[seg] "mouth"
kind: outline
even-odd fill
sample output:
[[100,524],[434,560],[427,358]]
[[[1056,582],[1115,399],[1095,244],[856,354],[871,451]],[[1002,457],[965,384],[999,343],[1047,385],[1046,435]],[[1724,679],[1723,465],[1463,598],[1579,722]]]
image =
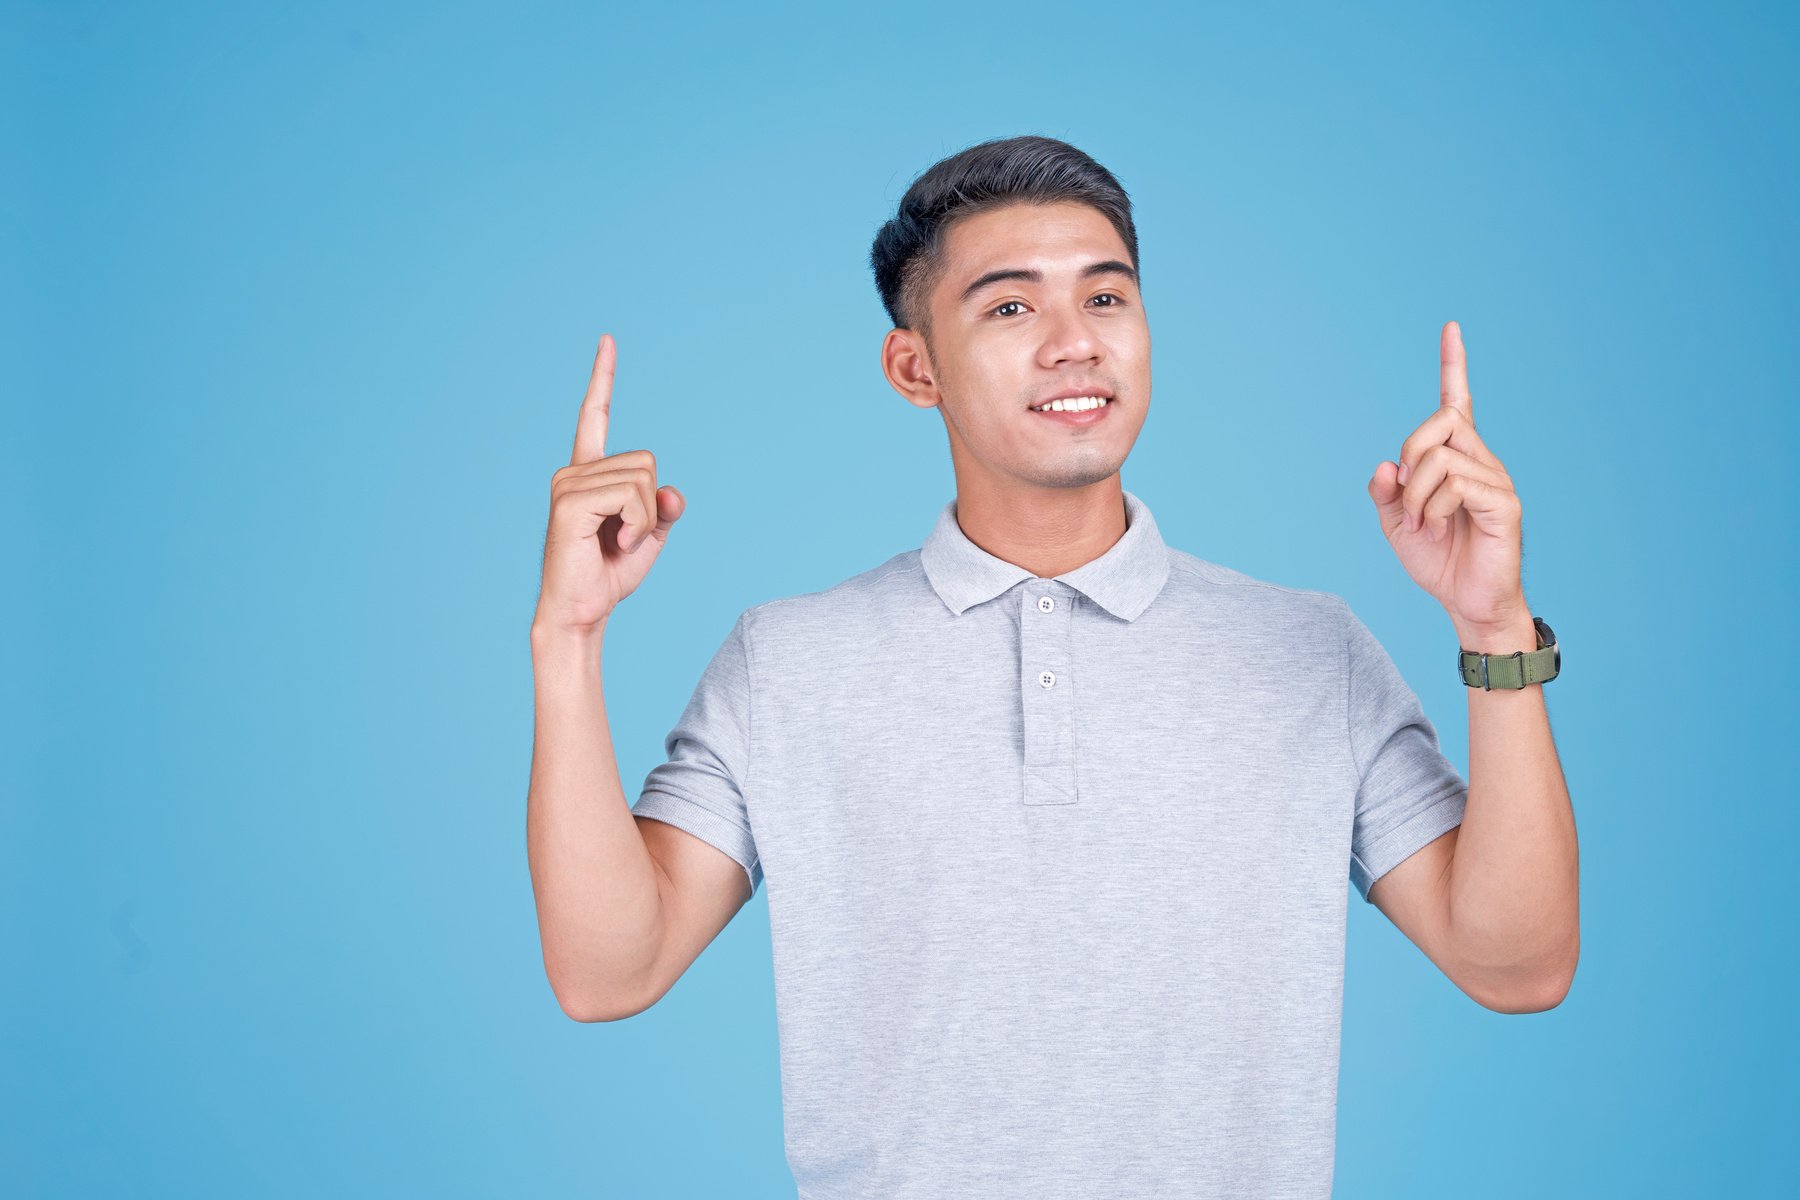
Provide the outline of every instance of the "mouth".
[[1079,427],[1091,426],[1101,421],[1117,402],[1105,393],[1080,397],[1060,398],[1027,410],[1045,419],[1063,425]]

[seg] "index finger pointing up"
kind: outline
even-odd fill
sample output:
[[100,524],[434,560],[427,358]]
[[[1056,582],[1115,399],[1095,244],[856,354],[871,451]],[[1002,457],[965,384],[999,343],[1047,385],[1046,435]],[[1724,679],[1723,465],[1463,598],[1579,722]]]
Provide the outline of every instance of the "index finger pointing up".
[[610,333],[602,335],[585,396],[581,407],[570,465],[594,461],[605,456],[605,443],[610,412],[610,403],[616,363],[616,343]]
[[1472,405],[1467,376],[1466,355],[1459,324],[1453,321],[1446,323],[1441,333],[1440,357],[1441,363],[1440,406],[1459,408],[1473,425]]

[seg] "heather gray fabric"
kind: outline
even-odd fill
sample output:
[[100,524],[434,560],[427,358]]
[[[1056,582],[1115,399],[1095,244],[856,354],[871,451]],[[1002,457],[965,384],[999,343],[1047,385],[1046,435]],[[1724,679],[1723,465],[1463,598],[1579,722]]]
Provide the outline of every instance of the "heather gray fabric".
[[732,856],[767,893],[773,943],[786,1148],[800,1198],[1327,1197],[1331,1193],[1347,897],[1460,822],[1467,788],[1390,657],[1339,596],[1263,582],[1164,545],[1148,507],[1126,491],[1128,531],[1101,557],[1057,578],[1038,578],[970,543],[947,502],[925,544],[823,591],[757,604],[740,614],[670,735],[633,811],[683,828]]

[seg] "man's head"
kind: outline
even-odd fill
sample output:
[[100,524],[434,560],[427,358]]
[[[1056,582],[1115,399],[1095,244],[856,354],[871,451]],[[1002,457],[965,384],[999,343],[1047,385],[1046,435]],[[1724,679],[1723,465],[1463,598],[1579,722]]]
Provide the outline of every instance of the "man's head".
[[[1028,136],[983,142],[933,165],[911,185],[870,252],[877,285],[894,326],[882,344],[883,369],[894,388],[918,407],[940,407],[950,439],[959,485],[1079,488],[1117,474],[1146,417],[1150,396],[1150,337],[1137,274],[1137,240],[1128,197],[1113,175],[1083,152],[1056,139]],[[1098,422],[1080,426],[1032,412],[1029,407],[1071,389],[1111,397]]]

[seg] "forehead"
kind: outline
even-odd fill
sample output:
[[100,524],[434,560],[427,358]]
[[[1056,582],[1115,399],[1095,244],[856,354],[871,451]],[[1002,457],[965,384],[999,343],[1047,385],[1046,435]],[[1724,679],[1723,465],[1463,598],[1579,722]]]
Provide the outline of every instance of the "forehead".
[[955,223],[945,235],[945,283],[953,296],[969,281],[988,270],[1016,267],[1038,269],[1049,275],[1075,273],[1094,261],[1108,259],[1131,260],[1124,242],[1110,221],[1096,209],[1086,204],[1060,202],[1049,205],[1015,204],[983,212]]

